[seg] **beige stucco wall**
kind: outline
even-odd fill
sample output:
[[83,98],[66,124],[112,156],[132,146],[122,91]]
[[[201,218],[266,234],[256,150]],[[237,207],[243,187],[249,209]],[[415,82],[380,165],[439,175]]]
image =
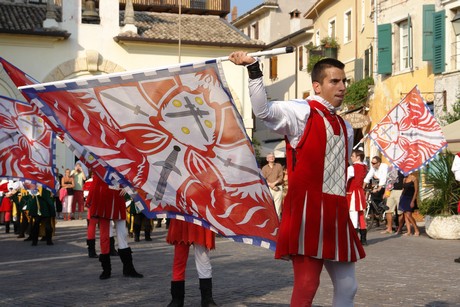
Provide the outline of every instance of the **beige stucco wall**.
[[[63,22],[59,24],[60,28],[68,31],[72,35],[66,40],[57,40],[53,38],[29,36],[0,35],[0,44],[1,56],[39,81],[46,82],[92,75],[103,74],[128,70],[137,70],[162,66],[175,65],[179,63],[179,51],[178,45],[170,44],[152,44],[140,43],[118,44],[113,39],[121,30],[118,23],[118,0],[106,0],[101,2],[100,13],[101,22],[99,25],[81,24],[81,1],[65,1],[63,9]],[[246,128],[248,135],[252,136],[253,123],[252,118],[252,111],[249,98],[247,73],[243,67],[236,66],[229,62],[224,62],[223,66],[228,85],[234,97]],[[181,45],[181,63],[190,63],[229,55],[236,48],[226,47]],[[0,72],[0,94],[19,99],[23,99],[21,94],[2,72]],[[57,163],[61,170],[73,167],[73,155],[62,147],[57,154]],[[256,51],[254,48],[246,51]]]

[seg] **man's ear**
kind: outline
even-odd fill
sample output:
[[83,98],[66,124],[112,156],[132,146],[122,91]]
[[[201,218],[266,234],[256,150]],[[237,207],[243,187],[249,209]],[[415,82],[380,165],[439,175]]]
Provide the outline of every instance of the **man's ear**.
[[321,92],[321,84],[319,82],[315,81],[314,80],[312,84],[313,88],[313,89],[315,93],[316,94],[320,94]]

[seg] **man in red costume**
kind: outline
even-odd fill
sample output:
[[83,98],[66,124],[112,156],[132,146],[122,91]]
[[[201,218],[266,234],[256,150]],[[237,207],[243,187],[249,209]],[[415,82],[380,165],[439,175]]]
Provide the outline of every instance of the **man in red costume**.
[[367,245],[367,229],[364,215],[364,211],[366,208],[366,196],[363,187],[364,179],[367,173],[367,166],[364,162],[364,153],[360,150],[353,150],[351,157],[351,160],[353,164],[348,167],[347,178],[348,178],[347,185],[347,199],[349,204],[350,218],[355,229],[359,230],[362,245]]
[[140,278],[144,276],[138,273],[133,266],[131,249],[128,245],[128,234],[126,226],[126,208],[124,196],[125,191],[115,186],[110,186],[95,174],[93,177],[93,182],[88,193],[87,202],[90,209],[91,217],[99,218],[100,244],[100,248],[101,252],[99,258],[103,271],[99,278],[102,279],[107,279],[111,277],[110,244],[110,223],[112,219],[116,225],[118,245],[118,253],[123,264],[123,276],[130,277]]
[[294,286],[290,306],[311,306],[320,281],[320,274],[324,265],[328,272],[334,287],[333,306],[352,306],[357,289],[355,274],[355,262],[366,255],[349,217],[349,211],[346,195],[346,179],[347,163],[353,144],[353,130],[336,112],[343,100],[346,90],[344,64],[335,59],[324,59],[316,63],[312,71],[312,78],[315,95],[304,100],[268,102],[258,61],[239,50],[231,54],[229,58],[234,64],[247,66],[249,76],[249,89],[254,115],[264,121],[267,127],[280,134],[285,135],[289,190],[285,198],[282,217],[275,255],[276,259],[292,259],[294,275]]
[[208,307],[217,306],[212,297],[212,268],[209,256],[209,251],[215,248],[215,236],[214,232],[197,225],[175,219],[171,219],[170,224],[168,229],[167,242],[174,245],[173,274],[172,273],[171,290],[172,300],[167,307],[180,307],[184,306],[185,287],[185,273],[189,252],[190,246],[194,244],[195,258],[195,263],[199,277],[201,296],[201,307]]

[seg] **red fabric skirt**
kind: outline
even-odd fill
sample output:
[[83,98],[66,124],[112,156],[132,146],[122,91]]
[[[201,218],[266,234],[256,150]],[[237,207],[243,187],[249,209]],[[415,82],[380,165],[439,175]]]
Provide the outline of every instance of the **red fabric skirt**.
[[293,255],[304,255],[319,259],[325,259],[344,262],[354,262],[365,257],[365,253],[354,228],[349,218],[349,212],[345,197],[341,197],[332,195],[323,195],[323,198],[320,197],[306,198],[304,203],[295,205],[287,199],[284,204],[283,214],[281,220],[280,229],[275,256],[276,259],[288,259]]
[[363,189],[358,189],[347,192],[347,201],[349,205],[350,211],[364,211],[367,207],[365,194]]
[[194,243],[200,245],[205,246],[208,250],[215,249],[215,233],[210,230],[192,223],[187,222],[175,219],[171,219],[166,240],[170,244],[176,245],[177,244],[185,244],[189,245]]
[[94,180],[88,195],[87,202],[90,207],[90,213],[92,217],[104,218],[114,220],[122,220],[126,219],[126,203],[124,197],[120,194],[121,190],[115,189],[111,189],[108,184],[101,180],[98,176],[94,176]]
[[12,211],[13,205],[12,207],[12,203],[10,199],[11,198],[5,197],[4,196],[0,206],[0,212],[8,212]]

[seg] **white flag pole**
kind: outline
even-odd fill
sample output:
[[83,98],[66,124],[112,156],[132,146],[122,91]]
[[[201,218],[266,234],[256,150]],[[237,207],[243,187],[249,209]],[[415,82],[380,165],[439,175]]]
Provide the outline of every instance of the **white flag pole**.
[[[269,50],[256,52],[252,53],[248,53],[248,56],[254,57],[265,56],[273,56],[281,54],[290,53],[292,53],[294,51],[294,47],[293,46],[289,46],[287,47],[277,48]],[[220,57],[216,59],[219,61],[225,61],[229,60],[229,57],[227,56],[223,57]]]

